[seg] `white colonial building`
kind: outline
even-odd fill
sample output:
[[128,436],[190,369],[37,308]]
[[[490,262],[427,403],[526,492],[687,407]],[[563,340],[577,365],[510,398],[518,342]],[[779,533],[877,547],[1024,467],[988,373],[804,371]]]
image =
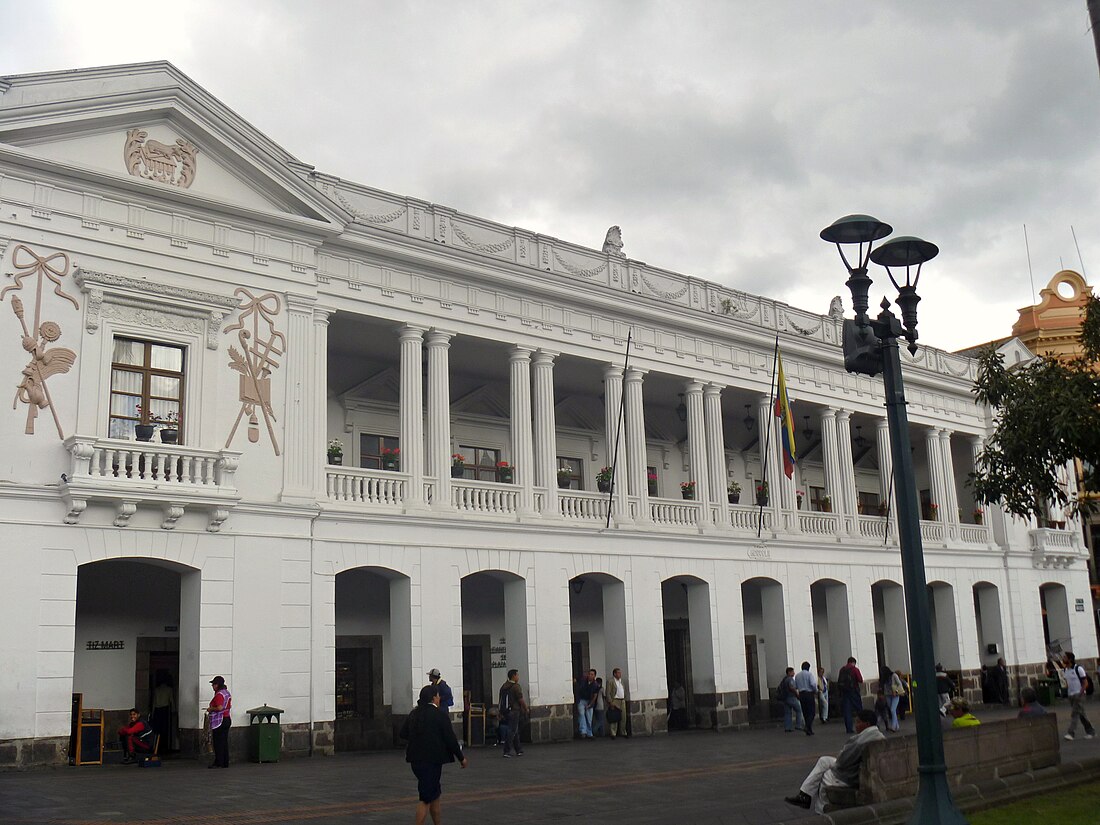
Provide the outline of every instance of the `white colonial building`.
[[[881,664],[908,667],[897,532],[885,507],[892,491],[881,382],[845,373],[839,348],[840,308],[824,316],[631,260],[614,230],[600,251],[344,181],[297,161],[168,63],[0,78],[0,334],[13,406],[0,414],[0,764],[64,760],[75,693],[94,710],[147,709],[158,673],[177,684],[179,743],[192,749],[213,675],[227,678],[238,711],[264,703],[283,708],[284,751],[307,753],[388,745],[429,669],[438,666],[459,700],[492,704],[507,668],[518,667],[532,710],[533,739],[570,737],[571,678],[580,668],[624,668],[635,732],[663,732],[670,684],[684,685],[691,725],[732,727],[769,712],[767,695],[786,665],[817,661],[832,673],[853,654],[873,681]],[[977,517],[965,480],[991,421],[972,399],[973,360],[925,347],[905,363],[937,657],[975,688],[978,669],[1002,656],[1023,677],[1040,669],[1048,641],[1096,656],[1084,553],[1077,529],[1033,529],[990,508]],[[777,331],[793,399],[800,458],[794,482],[782,476],[768,401]],[[615,496],[598,491],[596,476],[618,453]],[[765,463],[772,493],[762,509],[751,505]],[[822,268],[839,281],[835,259],[823,245]],[[741,503],[728,502],[728,483],[741,484]]]

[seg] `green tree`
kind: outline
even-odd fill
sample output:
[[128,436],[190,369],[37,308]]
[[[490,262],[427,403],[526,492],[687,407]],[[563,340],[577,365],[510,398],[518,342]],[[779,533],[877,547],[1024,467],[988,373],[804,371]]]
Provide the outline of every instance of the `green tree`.
[[1046,502],[1069,503],[1066,493],[1057,483],[1057,470],[1075,458],[1084,462],[1083,488],[1087,492],[1100,492],[1097,470],[1100,466],[1100,326],[1100,298],[1092,296],[1087,306],[1081,330],[1082,355],[1072,359],[1038,358],[1026,364],[1008,368],[992,346],[979,356],[978,375],[974,391],[978,400],[994,407],[996,428],[979,457],[971,479],[977,498],[984,503],[1001,503],[1007,511],[1020,516],[1046,517]]

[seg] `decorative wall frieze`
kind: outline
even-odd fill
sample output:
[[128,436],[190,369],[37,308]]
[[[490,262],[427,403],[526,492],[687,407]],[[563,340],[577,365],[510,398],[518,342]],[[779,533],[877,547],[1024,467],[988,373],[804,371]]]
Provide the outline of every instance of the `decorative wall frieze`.
[[197,157],[199,150],[195,145],[182,138],[177,138],[173,144],[166,144],[149,138],[146,130],[137,128],[128,130],[124,151],[124,156],[127,169],[130,174],[144,179],[172,185],[182,188],[189,188],[193,182],[197,171]]
[[224,320],[239,303],[234,298],[167,284],[85,269],[78,267],[73,278],[87,297],[85,328],[89,334],[95,334],[104,318],[161,329],[205,335],[207,348],[215,351],[218,347],[218,333]]

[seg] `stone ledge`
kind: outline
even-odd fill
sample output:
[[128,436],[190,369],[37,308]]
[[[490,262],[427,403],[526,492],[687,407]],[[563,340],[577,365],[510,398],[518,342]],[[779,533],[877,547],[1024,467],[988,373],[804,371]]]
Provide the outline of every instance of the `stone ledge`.
[[[956,804],[965,814],[1002,805],[1054,790],[1070,787],[1100,778],[1100,756],[1084,760],[1064,762],[1060,765],[999,779],[987,780],[977,784],[961,785],[953,793]],[[861,807],[843,809],[808,818],[797,818],[797,825],[904,825],[913,811],[913,798],[886,801]]]

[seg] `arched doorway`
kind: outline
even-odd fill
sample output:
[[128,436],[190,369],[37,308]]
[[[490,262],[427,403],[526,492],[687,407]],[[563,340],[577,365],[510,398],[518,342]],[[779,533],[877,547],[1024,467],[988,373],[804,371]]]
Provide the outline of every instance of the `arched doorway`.
[[[200,700],[199,639],[200,571],[159,559],[127,558],[92,562],[78,567],[72,691],[82,695],[83,708],[103,709],[105,731],[113,731],[126,721],[131,706],[152,720],[161,736],[160,751],[189,750],[195,744],[180,737],[181,722],[190,729],[199,717],[199,703],[207,698],[204,690]],[[158,684],[170,686],[175,709],[154,711],[154,693]]]
[[515,668],[520,672],[520,678],[529,696],[527,603],[526,580],[510,572],[492,570],[472,573],[461,580],[462,655],[462,684],[471,702],[493,705],[497,703],[497,691],[507,677],[508,670]]
[[709,583],[693,576],[684,575],[672,577],[662,582],[662,605],[664,625],[665,661],[669,695],[669,730],[700,727],[709,728],[714,726],[715,683]]
[[375,567],[361,567],[340,572],[335,578],[335,722],[334,747],[338,752],[394,747],[394,718],[408,714],[415,703],[412,667],[411,610],[411,590],[409,578],[392,570]]
[[[846,585],[836,580],[822,579],[813,583],[810,587],[816,660],[818,665],[824,667],[826,674],[836,674],[852,653],[852,639]],[[798,667],[798,663],[791,662],[792,666]]]
[[772,685],[778,684],[788,665],[788,655],[782,585],[774,579],[760,577],[745,581],[741,584],[749,699],[749,718],[756,720],[770,718],[772,705],[770,691]]
[[973,587],[973,597],[976,622],[979,660],[984,665],[995,665],[998,659],[1004,656],[1004,637],[1001,618],[1001,610],[998,587],[990,582],[978,582]]
[[895,669],[910,670],[906,612],[904,601],[904,591],[902,585],[892,580],[880,580],[871,586],[876,644],[878,672],[885,666]]
[[1061,583],[1047,582],[1039,587],[1044,637],[1047,646],[1055,653],[1073,648],[1066,588]]
[[[950,584],[940,581],[928,583],[928,596],[930,611],[930,621],[935,659],[944,666],[947,671],[957,673],[961,672],[961,662],[956,611],[953,588]],[[961,685],[959,678],[955,678],[956,683]]]
[[583,678],[586,670],[593,667],[605,681],[613,669],[619,666],[627,677],[627,645],[625,587],[622,581],[606,573],[586,573],[569,580],[569,600],[571,643],[572,675],[578,679]]

